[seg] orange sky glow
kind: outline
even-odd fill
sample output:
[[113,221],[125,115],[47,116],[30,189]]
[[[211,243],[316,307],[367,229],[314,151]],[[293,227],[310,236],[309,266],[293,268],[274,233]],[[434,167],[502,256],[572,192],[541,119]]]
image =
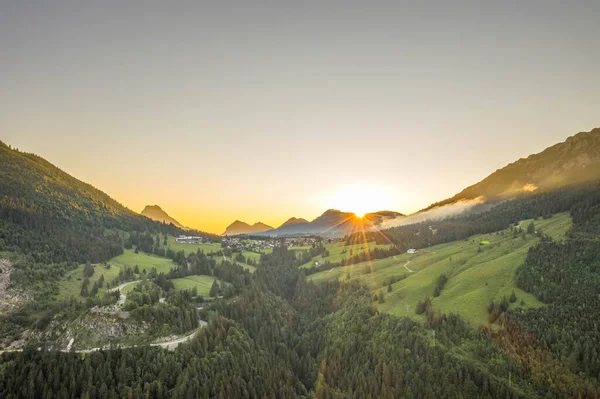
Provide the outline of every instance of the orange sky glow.
[[236,218],[251,223],[260,221],[277,227],[290,217],[315,218],[329,208],[360,213],[386,209],[408,214],[451,196],[507,164],[598,125],[600,92],[597,14],[584,4],[546,3],[542,14],[534,1],[515,7],[509,2],[441,2],[432,8],[423,3],[387,2],[366,7],[365,2],[274,2],[267,5],[242,2],[234,8],[223,2],[192,2],[175,6],[167,2],[148,2],[136,8],[102,3],[8,2],[0,14],[0,47],[3,51],[0,78],[0,140],[17,148],[40,155],[72,175],[99,188],[135,212],[155,203],[184,225],[220,234]]

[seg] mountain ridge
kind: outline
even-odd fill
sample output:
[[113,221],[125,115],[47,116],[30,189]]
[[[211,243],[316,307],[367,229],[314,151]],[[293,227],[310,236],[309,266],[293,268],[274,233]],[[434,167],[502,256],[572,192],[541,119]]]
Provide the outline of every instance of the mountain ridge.
[[328,236],[341,236],[352,233],[357,230],[377,228],[383,221],[405,216],[403,214],[392,211],[380,211],[367,213],[361,218],[352,212],[346,212],[335,209],[328,209],[322,214],[311,221],[304,220],[289,224],[285,223],[276,229],[274,229],[260,233],[260,235],[277,236],[309,235],[314,234],[320,234]]
[[278,227],[279,228],[300,223],[308,223],[307,219],[301,218],[292,217]]
[[480,181],[464,189],[450,198],[434,203],[419,212],[426,211],[436,207],[447,205],[463,200],[469,200],[484,196],[489,201],[507,199],[517,194],[539,190],[550,190],[583,183],[600,179],[600,128],[595,128],[588,132],[580,132],[535,154],[531,154],[525,158],[521,158],[498,169]]
[[142,215],[159,222],[169,224],[171,223],[176,226],[183,229],[188,229],[180,224],[177,220],[173,218],[164,211],[160,206],[156,205],[146,205],[144,209],[139,213]]
[[235,220],[235,221],[226,227],[225,231],[221,235],[223,236],[230,235],[254,234],[259,233],[273,229],[273,227],[268,225],[261,222],[257,222],[251,225],[245,222],[239,220]]

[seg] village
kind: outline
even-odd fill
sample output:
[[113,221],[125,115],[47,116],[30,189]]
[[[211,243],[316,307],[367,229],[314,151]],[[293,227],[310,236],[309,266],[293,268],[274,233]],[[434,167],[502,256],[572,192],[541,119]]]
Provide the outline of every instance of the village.
[[287,247],[311,247],[318,244],[319,242],[328,243],[332,242],[332,239],[326,240],[319,237],[296,237],[280,238],[250,239],[237,236],[230,237],[224,237],[222,240],[222,247],[236,251],[259,251],[267,249],[271,249],[282,244]]

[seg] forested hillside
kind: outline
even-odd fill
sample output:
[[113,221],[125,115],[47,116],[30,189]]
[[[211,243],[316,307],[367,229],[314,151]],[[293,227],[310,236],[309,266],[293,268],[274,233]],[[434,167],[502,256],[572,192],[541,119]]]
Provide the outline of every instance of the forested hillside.
[[518,323],[541,340],[565,365],[575,372],[581,372],[600,381],[600,241],[569,240],[564,243],[544,242],[531,249],[524,265],[519,268],[517,274],[517,285],[524,290],[532,293],[549,305],[536,309],[531,309],[525,312],[517,312],[511,316]]
[[[82,263],[88,261],[95,262],[106,261],[122,252],[122,243],[117,231],[162,232],[166,234],[176,235],[183,231],[172,225],[164,225],[132,212],[99,190],[74,178],[38,156],[17,151],[0,142],[0,251],[27,253],[32,262],[46,263],[71,262]],[[202,234],[216,239],[216,236]]]
[[496,171],[481,181],[465,189],[451,198],[432,204],[428,209],[456,202],[462,199],[471,199],[482,196],[491,201],[508,198],[523,192],[554,189],[600,180],[600,128],[596,128],[588,132],[582,132],[570,137],[564,142],[556,144],[537,154],[533,154],[524,159],[520,159]]

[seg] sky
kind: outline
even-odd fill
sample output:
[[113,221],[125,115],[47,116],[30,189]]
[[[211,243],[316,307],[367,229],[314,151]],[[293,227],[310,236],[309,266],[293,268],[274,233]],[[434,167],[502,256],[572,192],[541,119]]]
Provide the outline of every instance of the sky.
[[146,204],[157,204],[183,224],[220,234],[235,219],[279,225],[291,216],[313,219],[329,207],[349,211],[390,209],[408,214],[453,195],[507,164],[576,134],[600,126],[600,1],[405,2],[325,1],[216,2],[114,1],[24,1],[0,3],[0,139],[13,147],[40,155],[72,175],[101,189],[138,213]]

